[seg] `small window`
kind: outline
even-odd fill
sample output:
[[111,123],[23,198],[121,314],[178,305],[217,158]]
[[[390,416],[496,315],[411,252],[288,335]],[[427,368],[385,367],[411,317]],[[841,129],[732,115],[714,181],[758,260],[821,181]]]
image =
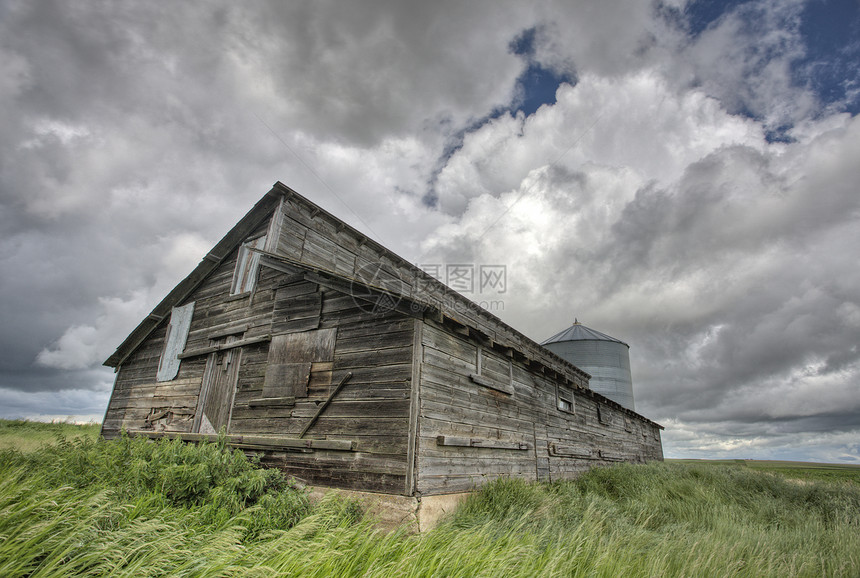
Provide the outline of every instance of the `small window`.
[[488,388],[496,390],[511,395],[514,393],[511,361],[492,354],[479,345],[476,349],[476,373],[470,374],[470,378],[473,382]]
[[266,244],[267,235],[263,234],[261,236],[245,241],[240,248],[234,273],[231,289],[231,295],[236,295],[254,290],[256,283],[259,266],[260,254],[254,250],[263,250]]
[[565,386],[558,384],[557,387],[557,407],[560,411],[573,414],[575,411],[575,402],[573,394],[571,390]]
[[597,416],[599,423],[606,425],[611,425],[612,421],[612,414],[610,409],[606,407],[602,407],[599,402],[597,405]]

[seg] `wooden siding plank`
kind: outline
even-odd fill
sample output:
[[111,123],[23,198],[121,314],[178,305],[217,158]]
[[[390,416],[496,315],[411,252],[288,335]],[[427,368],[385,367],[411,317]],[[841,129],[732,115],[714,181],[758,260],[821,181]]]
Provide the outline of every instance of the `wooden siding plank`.
[[[303,439],[269,436],[226,435],[226,442],[237,447],[248,447],[252,449],[256,447],[273,448],[297,448],[320,449],[343,451],[353,451],[355,447],[355,442],[351,440],[325,440]],[[192,433],[132,432],[130,435],[156,439],[164,437],[171,439],[181,439],[187,441],[203,441],[214,442],[218,440],[218,435]]]
[[319,406],[310,419],[305,425],[299,434],[299,438],[303,437],[307,432],[316,422],[320,416],[330,404],[333,399],[345,385],[353,375],[352,373],[346,373],[340,380],[337,385],[326,400]]
[[436,438],[437,446],[467,447],[512,450],[529,450],[532,446],[528,442],[522,441],[517,441],[513,442],[489,439],[449,436],[441,435]]
[[416,488],[416,458],[419,426],[421,369],[421,361],[423,354],[423,321],[416,318],[413,322],[412,368],[409,410],[409,422],[407,450],[407,466],[404,491],[404,495],[414,495]]
[[179,359],[185,359],[207,355],[212,353],[264,342],[268,342],[273,338],[269,335],[263,335],[263,336],[227,342],[200,349],[187,351],[179,355]]
[[506,394],[511,395],[514,393],[514,386],[496,379],[492,379],[482,375],[470,374],[469,377],[473,382],[478,384]]

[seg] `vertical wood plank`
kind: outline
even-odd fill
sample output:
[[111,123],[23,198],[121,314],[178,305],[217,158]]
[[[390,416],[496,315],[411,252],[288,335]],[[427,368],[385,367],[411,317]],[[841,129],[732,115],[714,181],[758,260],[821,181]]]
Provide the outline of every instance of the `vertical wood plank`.
[[407,450],[407,462],[405,495],[409,496],[414,495],[416,488],[416,455],[418,439],[419,415],[420,402],[419,398],[420,392],[421,370],[423,357],[422,332],[424,322],[420,319],[414,319],[412,363],[408,441]]

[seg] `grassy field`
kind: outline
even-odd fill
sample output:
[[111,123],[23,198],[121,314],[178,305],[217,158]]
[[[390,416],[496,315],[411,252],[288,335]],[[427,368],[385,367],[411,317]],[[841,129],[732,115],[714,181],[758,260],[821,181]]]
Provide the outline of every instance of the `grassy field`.
[[860,484],[860,465],[817,463],[789,461],[753,460],[714,460],[674,459],[676,460],[665,460],[670,463],[680,463],[694,465],[708,465],[738,467],[746,467],[754,470],[779,474],[792,479],[809,480],[849,481]]
[[620,466],[593,471],[575,481],[547,484],[502,480],[485,487],[437,529],[419,536],[404,532],[379,532],[353,502],[331,497],[311,506],[305,492],[275,471],[262,470],[221,443],[194,445],[127,438],[108,443],[83,435],[26,451],[0,450],[0,576],[470,576],[860,576],[860,486],[853,482],[808,478],[801,484],[780,472],[762,472],[748,464],[678,463]]
[[25,452],[33,451],[46,444],[56,443],[58,436],[63,436],[67,439],[73,439],[83,437],[95,440],[99,435],[101,426],[97,424],[78,425],[70,422],[47,423],[22,420],[0,420],[0,450],[13,449]]

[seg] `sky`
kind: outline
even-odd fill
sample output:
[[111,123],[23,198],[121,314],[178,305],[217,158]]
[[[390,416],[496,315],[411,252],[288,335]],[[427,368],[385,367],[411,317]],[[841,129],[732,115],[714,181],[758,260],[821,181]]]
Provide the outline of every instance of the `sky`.
[[420,267],[505,266],[506,290],[493,295],[466,294],[538,342],[579,321],[629,344],[637,411],[662,425],[666,457],[784,459],[860,463],[860,2],[853,0],[562,2],[200,2],[190,3],[0,0],[0,413],[0,417],[102,419],[115,375],[101,364],[141,320],[275,182],[279,180]]

